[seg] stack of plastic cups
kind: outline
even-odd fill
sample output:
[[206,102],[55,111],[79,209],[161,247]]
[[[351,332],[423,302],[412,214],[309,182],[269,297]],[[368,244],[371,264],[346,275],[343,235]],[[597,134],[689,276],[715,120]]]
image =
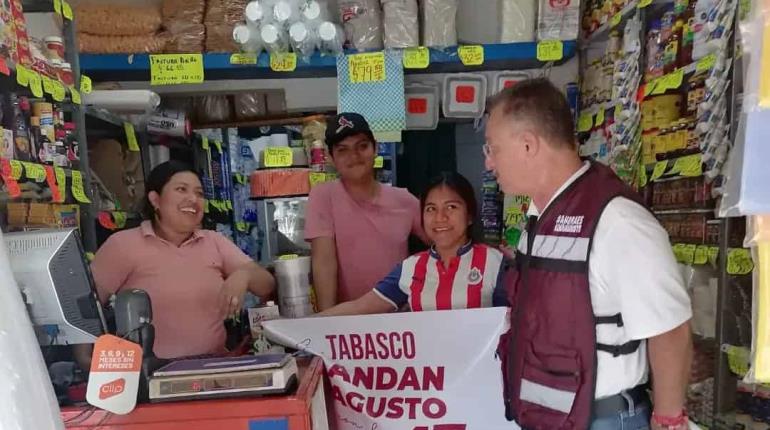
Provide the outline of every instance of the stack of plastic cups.
[[242,52],[251,53],[259,55],[263,48],[260,34],[257,28],[247,24],[239,24],[234,27],[233,32],[233,38],[240,48]]
[[306,22],[297,22],[292,24],[289,30],[289,36],[292,49],[297,55],[306,60],[311,57],[318,45],[318,38],[314,30]]
[[329,21],[325,21],[319,25],[318,29],[319,45],[319,49],[322,55],[337,56],[343,52],[343,46],[345,38],[344,32],[341,26]]

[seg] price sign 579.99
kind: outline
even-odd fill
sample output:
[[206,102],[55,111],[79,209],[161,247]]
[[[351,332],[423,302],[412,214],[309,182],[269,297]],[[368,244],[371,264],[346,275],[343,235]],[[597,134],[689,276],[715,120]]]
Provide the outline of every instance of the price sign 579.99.
[[376,53],[356,54],[348,56],[349,76],[351,82],[355,83],[378,82],[386,80],[385,65],[385,61],[384,52],[378,52]]
[[203,59],[201,54],[163,54],[163,55],[150,55],[151,81],[151,85],[168,85],[179,84],[202,83],[204,79]]

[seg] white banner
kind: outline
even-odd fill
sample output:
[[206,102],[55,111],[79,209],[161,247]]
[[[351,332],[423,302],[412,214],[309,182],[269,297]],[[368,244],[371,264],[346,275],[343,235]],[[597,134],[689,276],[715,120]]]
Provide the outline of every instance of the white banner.
[[331,418],[338,430],[508,430],[519,428],[504,418],[500,362],[495,355],[499,337],[507,328],[506,307],[468,310],[404,313],[364,316],[274,320],[263,323],[269,338],[286,346],[308,351],[324,359],[331,386],[335,412]]

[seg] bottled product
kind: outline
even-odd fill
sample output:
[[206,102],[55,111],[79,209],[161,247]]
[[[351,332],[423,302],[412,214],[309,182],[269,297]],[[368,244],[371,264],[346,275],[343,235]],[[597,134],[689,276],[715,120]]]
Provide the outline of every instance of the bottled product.
[[324,142],[320,140],[314,140],[310,152],[310,160],[311,170],[314,172],[325,172],[325,153]]

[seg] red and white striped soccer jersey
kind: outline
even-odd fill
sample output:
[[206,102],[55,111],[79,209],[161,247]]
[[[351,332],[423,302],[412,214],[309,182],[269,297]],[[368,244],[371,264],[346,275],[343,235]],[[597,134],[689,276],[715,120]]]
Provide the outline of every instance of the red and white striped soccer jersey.
[[384,279],[377,284],[374,290],[378,295],[398,309],[408,302],[412,311],[420,311],[464,309],[498,306],[507,306],[506,294],[501,282],[502,267],[504,260],[503,253],[486,245],[469,243],[458,250],[458,255],[446,264],[442,263],[440,257],[433,249],[410,256],[400,264]]

